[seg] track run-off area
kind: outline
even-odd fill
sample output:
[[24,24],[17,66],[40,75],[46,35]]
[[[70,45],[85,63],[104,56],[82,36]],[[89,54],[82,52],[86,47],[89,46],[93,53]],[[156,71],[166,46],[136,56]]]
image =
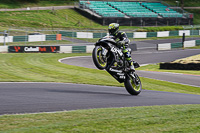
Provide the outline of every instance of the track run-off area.
[[[187,49],[189,50],[168,51],[160,52],[156,51],[152,52],[136,52],[132,54],[132,58],[136,61],[141,65],[144,65],[157,63],[164,62],[169,62],[178,59],[190,56],[195,55],[200,53],[200,50],[193,49],[195,50]],[[196,87],[200,87],[200,75],[192,75],[176,73],[165,72],[161,72],[145,71],[137,70],[139,71],[135,71],[139,74],[139,76],[148,78],[171,82],[176,83],[192,86]],[[65,58],[58,61],[71,65],[80,66],[84,67],[97,69],[94,65],[91,56],[84,56],[80,57],[77,57]]]
[[[104,108],[127,107],[142,106],[161,105],[184,104],[200,104],[200,96],[198,95],[176,93],[145,90],[142,90],[141,94],[137,96],[132,96],[128,94],[124,87],[99,86],[97,85],[75,84],[67,83],[18,83],[0,82],[0,115],[6,114],[27,113],[50,112],[81,109]],[[132,56],[134,60],[142,64],[149,64],[154,63],[165,62],[198,54],[200,53],[200,50],[191,50],[184,50],[168,51],[160,52],[156,51],[150,52],[133,52]],[[161,73],[140,71],[136,71],[140,76],[173,82],[199,87],[200,76],[189,75],[183,74]],[[91,56],[86,56],[82,57],[75,57],[58,60],[61,62],[66,64],[92,68],[96,69],[93,63]]]

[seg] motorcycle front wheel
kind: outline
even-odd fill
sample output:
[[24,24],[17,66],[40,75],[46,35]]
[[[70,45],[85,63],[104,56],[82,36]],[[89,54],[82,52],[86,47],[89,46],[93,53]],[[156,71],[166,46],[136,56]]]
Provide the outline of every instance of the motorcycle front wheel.
[[103,50],[101,46],[95,46],[95,49],[94,47],[92,55],[93,61],[95,65],[98,69],[102,70],[106,68],[108,63],[107,62],[107,57],[103,56],[102,53]]
[[141,92],[142,88],[141,80],[140,79],[138,75],[136,74],[134,74],[134,77],[128,76],[126,78],[124,84],[126,89],[129,93],[129,94],[133,95],[137,95]]

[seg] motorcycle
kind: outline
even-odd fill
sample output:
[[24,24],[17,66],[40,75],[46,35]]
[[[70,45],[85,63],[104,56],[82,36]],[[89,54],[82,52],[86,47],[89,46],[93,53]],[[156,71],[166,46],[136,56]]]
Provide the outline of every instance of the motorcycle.
[[[122,51],[123,50],[118,47],[117,48],[116,42],[113,38],[112,36],[110,37],[104,37],[100,39],[95,43],[95,47],[92,54],[93,61],[96,67],[101,70],[105,70],[111,75],[120,83],[124,83],[124,85],[129,94],[133,95],[137,95],[141,92],[142,88],[142,86],[141,81],[139,77],[135,72],[130,70],[128,61],[125,58],[125,56]],[[136,62],[134,62],[134,67],[136,68],[140,67],[138,63]],[[128,48],[129,53],[131,54],[131,50],[132,49]]]

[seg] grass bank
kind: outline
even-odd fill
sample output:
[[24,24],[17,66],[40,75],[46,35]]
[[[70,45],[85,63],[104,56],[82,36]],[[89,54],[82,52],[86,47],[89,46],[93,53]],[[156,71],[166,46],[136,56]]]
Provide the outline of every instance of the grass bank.
[[21,11],[5,12],[1,12],[0,19],[1,19],[0,23],[1,27],[23,27],[42,28],[52,28],[50,29],[59,28],[72,28],[70,29],[76,28],[74,29],[81,28],[86,28],[90,29],[92,27],[97,27],[95,28],[102,27],[101,25],[94,22],[84,17],[72,9],[64,9],[62,10],[56,10],[52,11],[50,10],[30,11]]
[[121,132],[125,133],[132,132],[137,133],[146,132],[150,133],[171,132],[182,132],[186,133],[191,132],[199,132],[200,126],[200,105],[169,105],[167,106],[156,106],[142,107],[106,109],[99,109],[83,110],[73,111],[58,113],[47,113],[35,114],[13,115],[8,115],[0,116],[0,132],[24,133],[27,132],[57,132],[61,133],[68,132],[80,132],[84,133],[99,132]]
[[[0,82],[59,82],[70,83],[93,84],[100,85],[115,86],[119,86],[123,87],[125,85],[120,84],[105,71],[95,69],[91,69],[87,68],[68,65],[58,62],[58,59],[74,56],[80,56],[91,55],[89,54],[47,54],[33,53],[27,54],[29,53],[24,53],[20,54],[20,53],[15,54],[7,53],[2,53],[0,56]],[[184,93],[193,94],[200,94],[200,90],[198,87],[194,87],[183,85],[162,81],[145,78],[141,78],[143,86],[143,89],[150,90],[164,91]]]
[[[10,28],[20,28],[18,27],[25,28],[31,28],[40,29],[42,28],[54,30],[52,29],[88,29],[86,30],[93,29],[103,29],[107,30],[108,26],[103,26],[81,15],[73,9],[62,9],[60,10],[48,10],[28,11],[8,11],[6,12],[2,11],[0,17],[1,21],[0,22],[0,29],[4,30],[8,30]],[[146,27],[126,26],[120,26],[120,29],[125,30],[130,30],[142,32],[147,32],[166,31],[183,30],[183,26],[170,26]],[[195,19],[198,23],[198,17],[195,17]]]
[[[84,17],[73,10],[71,9],[67,10],[66,8],[66,10],[42,11],[25,11],[5,12],[1,12],[1,17],[0,15],[1,20],[0,25],[1,25],[0,30],[2,26],[4,28],[15,27],[21,27],[42,28],[71,28],[79,29],[77,28],[94,29],[107,29],[107,26],[102,26]],[[31,7],[52,6],[74,5],[74,2],[78,2],[78,0],[46,0],[39,0],[39,2],[23,2],[12,0],[3,0],[1,1],[0,2],[0,8],[14,8]],[[182,30],[184,28],[181,26],[171,26],[145,27],[125,26],[120,27],[123,29],[132,30],[153,32],[158,31]],[[195,25],[200,24],[200,21],[199,10],[186,10],[192,13],[194,13],[194,23]],[[197,6],[198,6],[199,2],[195,1],[188,1],[184,3],[193,6],[192,2],[196,4],[193,5]],[[173,3],[177,4],[173,1],[169,0],[166,2],[173,4]]]

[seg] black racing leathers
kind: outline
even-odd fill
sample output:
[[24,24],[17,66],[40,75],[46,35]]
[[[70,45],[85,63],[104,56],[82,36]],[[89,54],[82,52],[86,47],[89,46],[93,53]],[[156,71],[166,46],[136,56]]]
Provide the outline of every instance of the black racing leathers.
[[115,41],[117,42],[117,46],[120,48],[123,47],[123,52],[125,55],[126,60],[131,63],[132,61],[131,55],[129,53],[127,49],[129,45],[130,41],[127,36],[125,32],[123,32],[119,31],[114,37]]
[[125,32],[123,32],[119,31],[114,37],[114,38],[117,43],[118,47],[124,47],[122,48],[128,47],[128,46],[130,42],[130,41],[127,36]]

